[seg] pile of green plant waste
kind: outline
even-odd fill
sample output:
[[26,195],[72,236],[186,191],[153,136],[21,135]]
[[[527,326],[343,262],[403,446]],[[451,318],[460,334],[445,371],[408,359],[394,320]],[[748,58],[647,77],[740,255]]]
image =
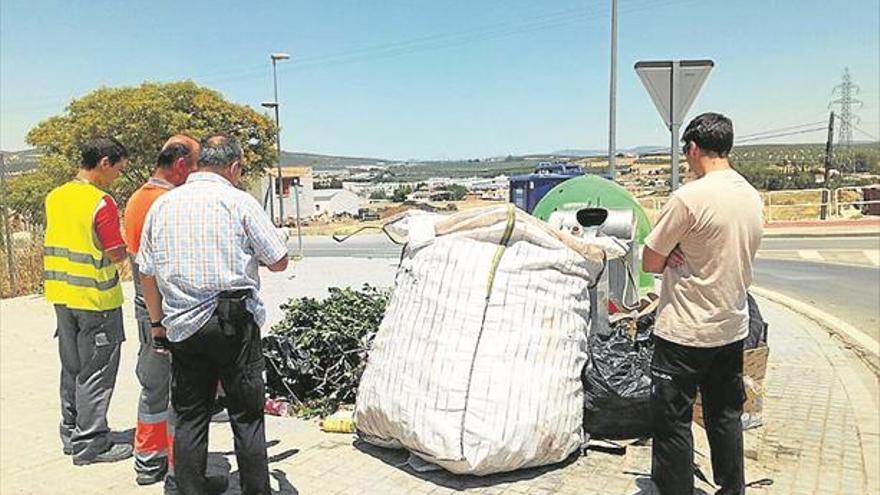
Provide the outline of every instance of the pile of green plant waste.
[[391,291],[366,284],[360,289],[346,288],[330,288],[328,297],[322,300],[311,298],[292,299],[282,306],[284,318],[271,328],[271,334],[264,339],[263,351],[267,361],[267,390],[270,396],[289,399],[297,415],[304,417],[332,414],[340,405],[353,403],[359,382],[365,366],[368,351],[382,319]]

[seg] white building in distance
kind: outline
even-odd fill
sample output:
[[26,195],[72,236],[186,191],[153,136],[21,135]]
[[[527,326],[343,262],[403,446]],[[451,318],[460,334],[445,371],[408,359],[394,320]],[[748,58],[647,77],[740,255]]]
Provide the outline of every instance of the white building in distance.
[[360,205],[360,198],[354,193],[348,190],[342,189],[318,189],[313,192],[315,216],[327,215],[334,216],[342,214],[357,215]]

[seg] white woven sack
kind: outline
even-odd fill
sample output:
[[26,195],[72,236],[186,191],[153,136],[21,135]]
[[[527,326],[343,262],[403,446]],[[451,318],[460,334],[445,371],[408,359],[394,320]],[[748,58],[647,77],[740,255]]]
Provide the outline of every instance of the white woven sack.
[[622,251],[606,239],[580,240],[555,231],[522,211],[503,206],[471,211],[446,217],[412,213],[387,228],[392,234],[409,238],[396,278],[394,292],[373,344],[357,396],[356,421],[359,434],[367,441],[385,447],[403,447],[420,457],[455,473],[487,474],[562,461],[583,443],[581,372],[586,360],[586,335],[589,324],[589,287],[601,271],[604,257],[618,257]]

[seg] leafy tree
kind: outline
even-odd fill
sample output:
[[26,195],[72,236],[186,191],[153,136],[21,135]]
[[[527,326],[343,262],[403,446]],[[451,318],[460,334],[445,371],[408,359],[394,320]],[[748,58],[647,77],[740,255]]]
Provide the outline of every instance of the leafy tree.
[[314,189],[343,189],[343,184],[341,180],[334,178],[327,181],[317,182],[314,183]]
[[273,164],[276,158],[274,125],[271,120],[249,107],[227,101],[219,92],[186,81],[170,83],[145,83],[135,87],[101,88],[71,102],[62,114],[51,117],[41,122],[28,133],[27,142],[35,147],[42,155],[38,169],[34,172],[9,180],[9,204],[15,210],[35,221],[42,221],[42,202],[50,190],[76,175],[80,163],[79,144],[92,136],[109,135],[117,138],[126,146],[130,155],[129,164],[110,191],[122,207],[131,194],[146,181],[154,168],[156,157],[166,139],[177,133],[185,133],[199,139],[213,132],[226,132],[238,138],[242,145],[245,179]]
[[393,192],[392,197],[392,201],[397,202],[404,202],[409,194],[410,195],[413,192],[411,187],[408,185],[403,185],[396,188]]
[[469,190],[466,187],[459,184],[451,184],[453,185],[446,186],[442,189],[450,192],[452,200],[456,201],[460,200],[466,196]]
[[385,189],[378,189],[380,190],[373,191],[370,195],[369,199],[376,200],[382,200],[387,199],[387,196],[384,190]]

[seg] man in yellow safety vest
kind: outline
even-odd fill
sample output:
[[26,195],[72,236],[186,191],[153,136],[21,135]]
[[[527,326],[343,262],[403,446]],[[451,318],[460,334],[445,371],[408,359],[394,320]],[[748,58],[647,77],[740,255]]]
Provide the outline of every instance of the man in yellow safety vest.
[[80,171],[73,180],[51,191],[46,199],[46,227],[44,251],[45,298],[55,305],[57,320],[56,334],[61,362],[60,389],[62,420],[59,428],[65,454],[72,455],[74,465],[84,465],[100,462],[115,462],[132,456],[132,446],[128,444],[113,444],[107,421],[107,412],[116,381],[120,355],[120,347],[124,337],[121,308],[123,297],[116,264],[127,258],[126,247],[120,232],[118,208],[112,197],[102,190],[111,185],[128,162],[128,152],[121,143],[109,136],[89,140],[81,147],[82,161]]

